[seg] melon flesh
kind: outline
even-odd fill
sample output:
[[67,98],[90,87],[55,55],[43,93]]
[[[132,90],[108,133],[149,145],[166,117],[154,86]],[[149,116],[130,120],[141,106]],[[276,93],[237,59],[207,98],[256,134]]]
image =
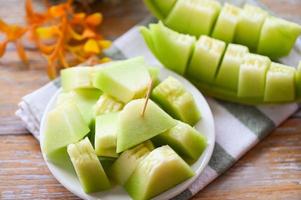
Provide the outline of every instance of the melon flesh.
[[261,32],[258,46],[257,51],[260,54],[266,55],[273,58],[277,58],[285,56],[289,54],[294,45],[296,40],[300,34],[301,32],[301,26],[295,23],[290,22],[283,19],[278,18],[274,17],[268,17],[265,21],[262,28]]
[[187,71],[187,76],[196,80],[202,81],[203,82],[210,83],[214,80],[216,72],[217,72],[220,61],[221,60],[226,46],[225,42],[206,36],[201,36],[197,42],[192,56],[190,64]]
[[295,72],[296,72],[295,68],[280,64],[276,63],[272,63],[267,73],[267,75],[265,89],[264,101],[269,102],[276,102],[291,101],[295,99]]
[[126,184],[125,183],[132,174],[141,160],[143,160],[154,148],[153,144],[149,141],[147,141],[134,147],[123,152],[113,164],[111,168],[111,173],[114,179],[118,184],[122,185]]
[[204,151],[207,145],[206,137],[202,134],[200,133],[194,128],[187,124],[180,121],[178,121],[178,124],[172,128],[161,134],[152,139],[156,145],[168,145],[188,163],[191,164],[198,160]]
[[47,114],[46,121],[44,136],[42,143],[43,151],[47,156],[62,148],[67,146],[68,144],[76,142],[83,138],[87,134],[88,134],[90,130],[87,124],[81,115],[79,110],[74,101],[70,100],[63,103],[56,107]]
[[118,101],[114,98],[109,95],[105,94],[104,94],[100,96],[100,97],[97,101],[95,105],[93,106],[93,110],[94,116],[96,116],[112,112],[116,112],[121,110],[123,107],[123,103]]
[[159,72],[160,72],[159,68],[155,67],[149,67],[148,69],[150,76],[152,80],[152,85],[153,87],[159,84],[160,83],[159,76]]
[[211,34],[212,29],[220,11],[221,7],[220,3],[216,1],[212,0],[178,0],[166,19],[165,24],[172,29],[181,33],[189,34],[198,37],[201,35],[207,35]]
[[163,132],[176,125],[176,121],[172,118],[166,113],[157,105],[151,100],[149,100],[143,117],[142,114],[143,108],[145,103],[145,99],[138,99],[132,101],[128,103],[120,113],[119,119],[117,141],[117,153],[124,151],[153,137]]
[[117,126],[119,117],[119,113],[114,112],[116,113],[110,113],[102,115],[96,117],[95,124],[95,148],[96,154],[99,156],[112,157],[118,157],[118,154],[116,153],[117,135]]
[[244,58],[244,60],[240,68],[239,78],[238,91],[238,96],[241,97],[262,98],[263,98],[265,85],[266,75],[266,73],[271,63],[270,59],[268,57],[254,54],[247,54]]
[[92,78],[91,75],[93,68],[91,67],[77,66],[79,67],[74,67],[61,70],[61,84],[64,91],[69,91],[74,89],[83,88],[93,88],[92,82],[91,79]]
[[237,91],[240,67],[241,63],[242,64],[244,57],[249,51],[247,47],[241,45],[233,44],[229,44],[227,47],[226,51],[219,69],[215,82],[215,84],[223,88],[233,91]]
[[241,9],[233,5],[226,3],[223,7],[215,25],[214,28],[212,35],[213,38],[219,39],[228,43],[233,41],[237,24],[238,24],[239,17]]
[[111,185],[107,176],[88,138],[87,137],[81,141],[77,143],[68,145],[68,149],[67,150],[79,180],[82,186],[83,190],[87,193],[91,193],[109,189]]
[[235,39],[235,43],[241,44],[247,46],[252,51],[256,51],[260,34],[262,26],[264,22],[268,15],[268,13],[260,8],[258,7],[246,4],[240,14],[239,20],[236,28]]
[[115,98],[119,101],[126,103],[133,99],[144,97],[147,90],[148,85],[150,81],[150,76],[147,70],[145,62],[143,57],[138,57],[130,59],[120,62],[112,63],[112,64],[100,70],[95,74],[95,78],[93,83],[95,87],[110,95]]
[[189,124],[194,125],[200,120],[201,116],[200,112],[193,97],[191,93],[188,92],[180,82],[176,79],[172,77],[168,77],[167,79],[162,82],[157,86],[156,86],[152,92],[152,98],[156,102],[173,117],[183,121]]
[[144,0],[145,5],[146,5],[151,12],[159,19],[161,20],[165,18],[169,13],[170,11],[173,7],[177,0],[163,0],[165,1],[159,0]]
[[295,77],[296,85],[296,94],[297,98],[301,97],[301,61],[300,61],[296,71]]
[[150,199],[163,192],[186,180],[194,175],[194,173],[184,160],[177,155],[169,146],[163,146],[154,150],[143,159],[138,165],[136,169],[125,185],[125,189],[134,200],[143,200]]

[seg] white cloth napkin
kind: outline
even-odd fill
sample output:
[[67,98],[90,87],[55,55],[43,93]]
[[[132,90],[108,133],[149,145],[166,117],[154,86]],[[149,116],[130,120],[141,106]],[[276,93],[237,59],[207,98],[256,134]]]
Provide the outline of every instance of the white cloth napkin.
[[[212,158],[205,170],[191,186],[174,199],[186,200],[191,197],[203,188],[227,169],[245,153],[276,127],[291,115],[297,111],[298,105],[295,103],[283,105],[255,106],[251,106],[243,105],[216,100],[211,98],[207,98],[209,104],[214,116],[216,132],[216,143]],[[29,131],[39,140],[39,127],[43,112],[48,102],[61,85],[58,79],[49,83],[43,87],[23,97],[18,109],[16,115],[20,117]],[[107,53],[110,56],[114,59],[123,59],[143,55],[148,63],[161,66],[148,49],[138,31],[137,26],[135,26],[115,41]],[[301,60],[300,48],[296,47],[288,57],[280,61],[286,64],[292,64],[296,65],[297,61]],[[148,19],[142,23],[146,24],[151,21]],[[244,1],[237,1],[240,5]]]

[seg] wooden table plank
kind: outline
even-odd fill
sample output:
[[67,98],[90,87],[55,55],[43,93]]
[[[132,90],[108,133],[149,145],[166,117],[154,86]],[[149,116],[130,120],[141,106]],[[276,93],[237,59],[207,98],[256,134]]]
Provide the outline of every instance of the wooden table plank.
[[[58,183],[50,173],[41,156],[38,142],[25,130],[20,121],[14,114],[17,108],[17,104],[24,95],[40,87],[48,81],[44,70],[45,62],[37,52],[31,51],[29,54],[31,65],[29,70],[18,61],[14,48],[10,46],[9,51],[0,61],[0,134],[8,134],[0,136],[0,199],[78,199]],[[251,150],[228,171],[195,196],[194,199],[205,200],[230,199],[280,199],[301,200],[301,119],[295,118],[286,122]],[[115,38],[143,19],[149,14],[140,0],[114,1],[106,0],[95,5],[104,13],[105,19],[102,30],[107,37]],[[284,17],[301,22],[301,0],[295,0],[279,1],[267,0],[262,1],[277,13],[281,13]],[[16,0],[0,0],[0,17],[11,22],[22,23],[24,12],[23,7],[24,1]],[[41,8],[41,1],[36,0],[34,4]],[[8,135],[20,133],[24,135]]]

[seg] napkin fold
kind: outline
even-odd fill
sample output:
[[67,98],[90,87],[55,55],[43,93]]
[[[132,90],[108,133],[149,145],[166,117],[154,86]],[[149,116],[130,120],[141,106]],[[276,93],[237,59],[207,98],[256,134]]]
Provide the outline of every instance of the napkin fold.
[[[298,110],[298,104],[295,103],[282,105],[266,105],[254,106],[242,105],[223,101],[210,98],[206,98],[214,116],[216,133],[216,142],[214,151],[211,159],[204,171],[191,186],[173,199],[184,200],[189,199],[226,170],[251,148],[267,135],[276,127]],[[40,122],[44,111],[49,101],[54,94],[60,87],[60,80],[56,79],[39,89],[23,97],[19,104],[19,108],[15,114],[20,117],[29,131],[35,137],[39,140],[39,132]],[[149,50],[140,35],[138,30],[138,26],[135,26],[115,41],[110,49],[105,53],[113,59],[124,59],[139,56],[144,56],[146,61],[152,65],[162,67]],[[297,61],[301,60],[300,45],[301,42],[299,38],[298,43],[289,56],[281,60],[282,63],[296,65]],[[143,24],[146,24],[155,19],[151,18],[144,21]],[[242,0],[238,0],[233,3],[242,4],[246,2]],[[257,5],[258,1],[247,1]]]

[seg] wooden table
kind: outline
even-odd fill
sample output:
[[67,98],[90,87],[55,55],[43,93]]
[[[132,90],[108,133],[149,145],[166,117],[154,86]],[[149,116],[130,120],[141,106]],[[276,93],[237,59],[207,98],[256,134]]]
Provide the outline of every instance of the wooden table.
[[[28,132],[23,126],[21,122],[14,114],[17,108],[17,104],[22,96],[44,85],[48,80],[44,69],[45,63],[38,53],[30,50],[29,55],[31,65],[29,69],[23,66],[17,58],[13,47],[9,47],[9,51],[0,61],[0,184],[0,199],[78,199],[74,195],[61,186],[50,173],[43,160],[40,151],[39,144]],[[293,117],[288,120],[250,151],[229,170],[203,190],[196,195],[194,199],[208,199],[212,200],[227,199],[260,199],[264,200],[271,199],[280,199],[301,200],[301,118]],[[106,15],[102,33],[113,39],[119,36],[132,26],[149,15],[140,0],[122,0],[118,3],[114,4],[109,0],[99,3],[99,9]],[[275,12],[287,18],[297,17],[297,21],[301,22],[301,0],[295,0],[277,1],[271,0],[262,1]],[[0,0],[0,17],[9,22],[23,23],[24,11],[23,6],[24,2],[20,0]],[[42,3],[38,0],[34,2],[38,6]]]

